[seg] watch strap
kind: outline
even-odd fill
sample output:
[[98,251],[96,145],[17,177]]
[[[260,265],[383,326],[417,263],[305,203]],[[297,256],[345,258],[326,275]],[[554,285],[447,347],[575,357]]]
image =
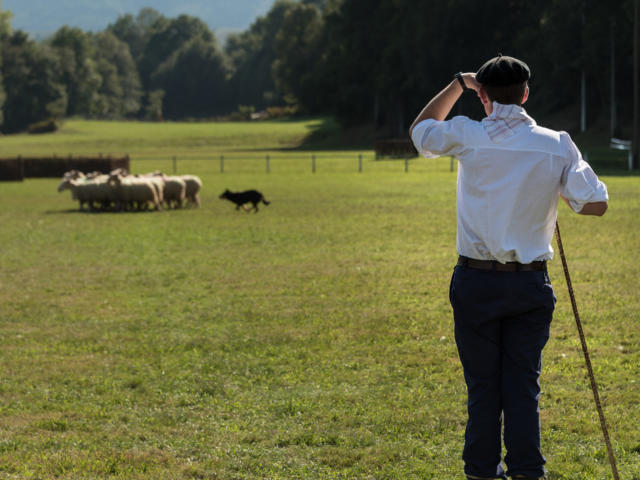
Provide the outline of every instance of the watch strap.
[[462,76],[462,72],[458,72],[453,76],[457,79],[461,86],[463,90],[463,92],[469,89],[468,88],[466,85]]

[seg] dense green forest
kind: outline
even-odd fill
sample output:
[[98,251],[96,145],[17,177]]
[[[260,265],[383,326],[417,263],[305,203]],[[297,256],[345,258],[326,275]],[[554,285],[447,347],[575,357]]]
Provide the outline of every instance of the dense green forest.
[[[101,32],[88,32],[64,26],[47,39],[38,42],[11,26],[11,12],[0,10],[0,131],[7,133],[23,131],[39,122],[73,116],[100,119],[186,120],[222,117],[247,118],[250,113],[268,110],[270,114],[333,115],[345,126],[364,126],[386,134],[402,134],[424,103],[450,80],[456,71],[472,71],[499,52],[523,58],[532,67],[531,96],[526,109],[552,126],[575,131],[581,127],[581,105],[585,106],[586,127],[624,137],[631,137],[633,1],[603,2],[592,0],[482,0],[277,0],[266,15],[258,18],[246,31],[230,36],[222,46],[203,20],[186,14],[170,19],[147,7],[135,15],[122,15]],[[481,113],[474,98],[465,98],[455,112],[475,116]]]

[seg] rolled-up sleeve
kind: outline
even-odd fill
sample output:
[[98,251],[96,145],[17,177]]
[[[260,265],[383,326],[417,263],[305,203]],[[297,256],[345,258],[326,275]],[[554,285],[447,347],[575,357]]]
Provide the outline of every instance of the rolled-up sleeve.
[[575,212],[580,212],[586,203],[601,202],[609,201],[609,197],[606,185],[600,181],[591,167],[582,157],[578,149],[570,138],[568,134],[562,131],[561,135],[562,141],[567,145],[569,162],[564,170],[562,180],[561,195],[568,200],[571,207]]
[[432,119],[424,120],[416,125],[412,132],[412,140],[418,152],[425,158],[432,158],[442,156],[457,156],[463,151],[464,147],[465,123],[469,121],[468,117],[458,116],[446,121],[439,121]]

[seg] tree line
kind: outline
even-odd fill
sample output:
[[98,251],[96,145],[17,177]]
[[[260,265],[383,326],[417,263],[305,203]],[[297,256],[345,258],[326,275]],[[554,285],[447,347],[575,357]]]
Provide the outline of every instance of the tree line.
[[[133,15],[122,15],[101,32],[88,32],[65,26],[43,41],[36,41],[20,30],[12,30],[10,12],[0,11],[0,132],[19,132],[42,120],[75,116],[97,119],[137,118],[156,121],[213,118],[235,113],[242,118],[252,112],[270,108],[272,112],[333,115],[345,126],[368,126],[391,135],[402,134],[426,101],[450,81],[455,71],[475,71],[484,61],[500,53],[524,59],[532,67],[531,94],[527,109],[535,115],[570,130],[578,128],[581,109],[586,112],[587,125],[623,136],[631,134],[633,0],[608,3],[594,0],[386,0],[278,0],[244,32],[230,36],[223,46],[202,20],[185,14],[171,19],[148,7]],[[482,113],[475,98],[464,98],[455,112],[478,116]]]

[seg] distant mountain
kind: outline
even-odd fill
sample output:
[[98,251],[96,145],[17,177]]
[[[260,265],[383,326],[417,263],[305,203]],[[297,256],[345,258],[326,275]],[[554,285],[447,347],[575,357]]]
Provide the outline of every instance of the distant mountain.
[[0,9],[12,11],[13,17],[11,24],[14,29],[21,29],[39,38],[48,36],[64,25],[81,28],[86,31],[101,31],[109,24],[115,22],[118,16],[129,13],[136,15],[143,7],[150,7],[170,18],[185,13],[199,18],[209,25],[214,32],[223,37],[230,32],[245,30],[258,16],[264,15],[270,8],[275,0],[184,0],[180,1],[170,0],[0,0]]

